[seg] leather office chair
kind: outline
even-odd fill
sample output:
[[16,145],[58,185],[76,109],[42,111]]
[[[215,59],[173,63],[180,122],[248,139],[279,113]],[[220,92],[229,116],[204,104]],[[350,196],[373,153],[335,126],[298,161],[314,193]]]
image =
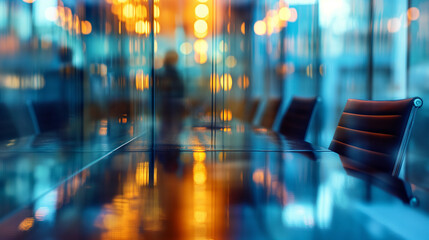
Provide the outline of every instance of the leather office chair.
[[255,117],[259,106],[260,100],[261,99],[256,98],[251,101],[250,105],[247,109],[246,113],[244,115],[244,121],[250,123],[254,120]]
[[1,103],[0,104],[0,141],[13,139],[19,137],[19,133],[17,128],[9,111],[5,104]]
[[68,108],[66,102],[31,102],[28,104],[30,111],[34,116],[36,128],[38,128],[37,131],[41,133],[51,131],[56,131],[64,129],[68,124]]
[[301,140],[305,139],[308,127],[318,101],[318,97],[306,98],[298,97],[294,97],[291,102],[286,113],[284,115],[282,119],[279,131],[282,134],[290,138]]
[[277,99],[269,99],[266,106],[261,119],[260,126],[265,127],[263,128],[271,129],[273,125],[279,109],[281,105],[282,100],[279,98]]
[[395,176],[399,175],[405,157],[405,153],[409,140],[411,131],[414,121],[416,110],[422,106],[423,102],[421,98],[416,97],[408,99],[391,101],[369,101],[350,99],[348,100],[339,122],[329,149],[339,154],[347,160],[347,164],[352,168],[369,172],[378,172],[387,173]]

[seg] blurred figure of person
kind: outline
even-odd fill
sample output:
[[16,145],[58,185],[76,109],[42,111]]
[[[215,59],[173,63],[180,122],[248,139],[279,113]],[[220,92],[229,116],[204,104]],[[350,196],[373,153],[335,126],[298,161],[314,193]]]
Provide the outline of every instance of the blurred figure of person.
[[176,66],[178,61],[178,54],[173,50],[171,50],[166,53],[164,60],[164,63],[163,67],[158,74],[158,95],[161,99],[161,101],[166,100],[168,101],[173,100],[176,102],[183,99],[184,95],[184,84],[182,78],[179,73]]
[[171,137],[180,132],[183,119],[185,116],[185,109],[184,91],[185,89],[182,77],[177,69],[178,55],[174,50],[169,50],[164,57],[164,65],[157,74],[156,95],[156,107],[159,119],[160,119],[160,137],[162,138],[168,136],[171,140]]

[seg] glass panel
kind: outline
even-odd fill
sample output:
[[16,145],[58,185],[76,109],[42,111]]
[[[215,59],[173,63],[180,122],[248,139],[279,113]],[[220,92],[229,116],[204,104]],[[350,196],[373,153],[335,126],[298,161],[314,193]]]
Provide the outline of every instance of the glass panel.
[[[7,162],[7,167],[0,167],[0,182],[9,182],[5,188],[10,190],[0,191],[0,201],[9,207],[17,203],[24,204],[39,196],[63,179],[130,140],[148,132],[150,128],[152,96],[151,92],[152,46],[149,24],[149,6],[147,1],[101,1],[13,0],[0,0],[0,151],[2,164]],[[143,145],[147,150],[150,136],[146,133]],[[21,173],[27,177],[20,179]],[[0,217],[6,212],[0,211]]]
[[[291,1],[290,8],[290,15],[286,29],[286,35],[283,41],[286,46],[285,51],[286,55],[284,63],[278,65],[277,69],[277,73],[285,75],[284,80],[284,98],[289,99],[286,102],[288,107],[291,97],[314,97],[318,96],[320,76],[319,72],[320,64],[320,48],[318,39],[320,38],[320,30],[318,24],[319,20],[318,15],[318,5],[316,1]],[[316,142],[316,129],[318,126],[317,121],[313,121],[313,124],[308,131],[307,138],[313,142]]]
[[408,1],[398,0],[392,1],[374,0],[373,39],[373,71],[372,75],[373,79],[373,92],[372,96],[374,100],[397,99],[405,98],[406,94],[407,49],[407,27],[408,21],[406,12]]
[[320,133],[320,144],[325,147],[329,146],[331,140],[339,119],[348,98],[369,99],[368,86],[368,74],[369,44],[368,38],[369,30],[370,0],[320,0],[319,7],[320,14],[319,19],[321,30],[321,66],[318,68],[321,75],[321,85],[320,94],[322,101],[318,107],[321,114],[321,120],[322,127]]
[[428,68],[429,60],[429,32],[427,29],[427,18],[429,15],[429,1],[417,0],[413,0],[410,7],[407,12],[408,20],[410,24],[409,29],[409,37],[410,41],[409,46],[409,61],[408,84],[408,96],[412,97],[417,96],[421,97],[424,101],[422,108],[417,113],[413,132],[409,148],[406,169],[407,177],[412,182],[424,186],[429,186],[429,164],[426,157],[429,155],[429,150],[427,138],[429,115],[429,93],[428,76],[429,72]]

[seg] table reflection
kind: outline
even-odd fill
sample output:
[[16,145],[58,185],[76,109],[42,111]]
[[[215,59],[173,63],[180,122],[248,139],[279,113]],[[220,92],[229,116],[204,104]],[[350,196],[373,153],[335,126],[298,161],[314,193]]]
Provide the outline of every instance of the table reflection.
[[[412,227],[416,234],[426,233],[425,227],[429,220],[425,211],[419,207],[414,208],[403,204],[404,198],[399,194],[394,194],[375,182],[385,183],[393,189],[399,189],[397,182],[376,176],[362,177],[344,169],[337,155],[330,152],[314,152],[311,156],[306,152],[238,152],[197,150],[186,152],[174,150],[167,151],[143,152],[119,152],[72,177],[58,187],[39,198],[34,202],[1,222],[0,229],[5,239],[191,239],[307,239],[330,239],[347,237],[353,239],[398,239],[404,237],[402,232],[393,231],[389,226],[389,222],[406,221],[412,216],[423,220]],[[367,211],[376,212],[380,206],[394,207],[404,220],[371,216]]]

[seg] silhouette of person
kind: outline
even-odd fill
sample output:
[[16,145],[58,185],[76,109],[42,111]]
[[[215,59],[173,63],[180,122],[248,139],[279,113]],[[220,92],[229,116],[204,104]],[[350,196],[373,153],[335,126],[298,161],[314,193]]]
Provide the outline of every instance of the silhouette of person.
[[164,65],[157,75],[157,83],[156,106],[158,115],[160,122],[160,130],[159,135],[160,139],[170,139],[172,142],[180,132],[182,128],[182,122],[185,115],[184,88],[184,84],[181,76],[176,66],[178,59],[178,55],[175,51],[171,50],[166,53],[164,60]]

